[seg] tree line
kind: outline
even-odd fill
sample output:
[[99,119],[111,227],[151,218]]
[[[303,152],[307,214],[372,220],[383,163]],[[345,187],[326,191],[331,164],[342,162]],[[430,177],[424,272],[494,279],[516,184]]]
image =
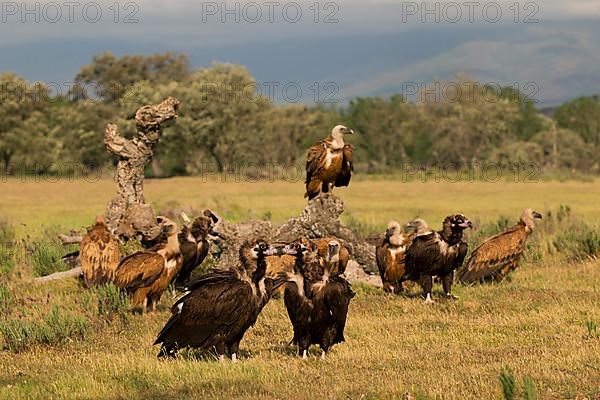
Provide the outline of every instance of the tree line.
[[0,168],[3,175],[32,174],[60,175],[65,173],[88,174],[110,168],[115,161],[103,147],[104,126],[109,122],[116,122],[125,136],[135,133],[134,113],[141,105],[157,103],[168,96],[177,97],[182,104],[178,120],[166,128],[148,172],[149,176],[197,175],[207,171],[234,171],[242,165],[267,166],[303,166],[305,149],[317,140],[326,136],[334,125],[341,123],[352,127],[358,133],[349,140],[356,146],[357,170],[368,173],[393,173],[407,165],[455,170],[477,163],[492,163],[501,168],[511,169],[517,166],[533,166],[539,171],[550,174],[562,171],[592,174],[600,172],[597,155],[600,148],[600,96],[581,97],[560,105],[549,115],[538,110],[534,101],[516,89],[477,85],[467,77],[458,77],[445,96],[421,96],[420,101],[409,102],[402,96],[356,98],[343,106],[275,104],[266,97],[254,91],[257,81],[244,66],[217,63],[208,68],[192,69],[185,55],[168,53],[147,56],[133,55],[117,57],[107,52],[94,57],[91,63],[81,69],[67,93],[53,94],[50,85],[31,83],[12,73],[0,74]]

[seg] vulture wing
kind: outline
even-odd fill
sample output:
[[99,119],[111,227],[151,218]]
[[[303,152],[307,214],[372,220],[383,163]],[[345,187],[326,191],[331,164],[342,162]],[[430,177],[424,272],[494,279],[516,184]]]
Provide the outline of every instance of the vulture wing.
[[321,186],[321,181],[318,177],[325,170],[323,160],[326,156],[327,142],[323,140],[308,148],[306,168],[306,182],[307,192],[305,196],[311,198],[318,194]]
[[440,246],[442,241],[440,238],[438,233],[432,231],[432,233],[416,237],[406,251],[405,261],[406,271],[405,276],[411,280],[417,280],[420,273],[425,273],[429,272],[431,268],[436,268],[441,256]]
[[343,158],[341,171],[336,179],[335,183],[335,187],[348,186],[350,181],[353,170],[353,147],[347,143],[342,150]]
[[332,277],[324,289],[324,299],[335,322],[337,334],[336,342],[346,341],[343,335],[350,301],[355,294],[352,290],[350,284],[344,279],[340,277]]
[[176,302],[172,309],[173,315],[159,334],[154,344],[162,343],[167,345],[176,343],[179,348],[190,346],[202,348],[208,348],[243,334],[248,327],[255,321],[257,314],[251,286],[230,275],[219,277],[215,276],[202,282],[198,281],[195,289]]
[[379,272],[381,278],[383,283],[385,283],[385,279],[386,265],[387,259],[388,247],[387,243],[384,241],[376,247],[376,260]]
[[164,257],[156,253],[148,251],[139,251],[123,259],[116,270],[114,282],[119,287],[129,292],[132,292],[140,288],[149,286],[161,276],[165,265],[165,261]]
[[85,235],[80,245],[80,253],[82,269],[84,276],[84,280],[87,286],[94,286],[103,284],[112,280],[115,270],[119,264],[120,256],[119,244],[114,237],[105,226],[100,225],[93,228],[89,233]]
[[485,241],[473,251],[467,262],[465,267],[459,272],[459,281],[465,283],[477,282],[477,281],[488,278],[501,278],[507,273],[516,268],[525,246],[527,234],[523,226],[518,225],[514,228],[490,238]]

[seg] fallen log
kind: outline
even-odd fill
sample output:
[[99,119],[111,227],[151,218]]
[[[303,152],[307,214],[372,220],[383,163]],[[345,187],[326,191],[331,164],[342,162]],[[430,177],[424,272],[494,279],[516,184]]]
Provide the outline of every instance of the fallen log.
[[62,245],[77,244],[78,244],[83,240],[83,236],[77,236],[79,235],[71,236],[63,234],[59,234],[58,236],[61,241]]
[[52,281],[59,280],[72,277],[79,277],[82,273],[82,267],[77,267],[66,271],[58,272],[45,276],[33,279],[35,283],[46,283]]

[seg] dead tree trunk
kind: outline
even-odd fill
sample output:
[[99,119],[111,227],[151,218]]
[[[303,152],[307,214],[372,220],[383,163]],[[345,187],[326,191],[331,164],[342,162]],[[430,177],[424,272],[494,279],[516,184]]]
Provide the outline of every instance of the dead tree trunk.
[[153,159],[153,147],[159,141],[161,133],[161,123],[177,118],[177,111],[180,101],[172,97],[169,97],[157,105],[148,105],[140,108],[136,113],[137,136],[130,140],[123,138],[119,133],[118,127],[114,124],[108,124],[105,130],[104,143],[108,151],[118,156],[119,160],[117,165],[116,178],[118,187],[116,197],[108,203],[105,213],[107,224],[112,231],[116,230],[120,220],[134,204],[145,204],[143,187],[145,166]]

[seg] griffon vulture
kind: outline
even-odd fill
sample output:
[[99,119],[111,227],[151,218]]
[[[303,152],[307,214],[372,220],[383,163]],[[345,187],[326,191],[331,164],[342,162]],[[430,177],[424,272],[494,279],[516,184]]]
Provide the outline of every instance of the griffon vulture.
[[95,224],[84,236],[80,244],[80,256],[84,282],[88,287],[101,285],[112,281],[114,277],[114,272],[119,264],[120,258],[119,242],[116,238],[109,230],[107,226],[103,214],[96,217]]
[[333,345],[344,341],[344,331],[349,303],[354,294],[349,283],[331,270],[339,257],[340,243],[332,239],[328,246],[328,256],[324,259],[319,256],[316,245],[311,242],[308,247],[300,241],[294,242],[283,249],[284,253],[295,256],[294,272],[290,273],[281,273],[282,277],[288,282],[284,295],[284,300],[294,331],[293,343],[298,345],[298,354],[306,359],[308,350],[311,344],[318,344],[322,350],[322,358]]
[[416,236],[406,251],[406,271],[403,279],[418,281],[423,288],[427,304],[432,302],[431,294],[433,283],[433,276],[437,276],[441,279],[444,292],[448,298],[457,298],[451,294],[454,271],[462,265],[468,249],[467,243],[462,240],[463,232],[466,228],[472,227],[471,223],[463,214],[456,214],[445,218],[442,231]]
[[341,125],[339,125],[332,129],[330,136],[311,146],[308,150],[306,169],[306,190],[305,197],[312,199],[322,192],[326,193],[334,187],[348,186],[353,168],[352,158],[353,150],[352,146],[344,143],[344,135],[349,134],[354,134],[353,130]]
[[181,254],[182,254],[182,265],[175,281],[175,286],[179,289],[184,289],[187,284],[194,269],[203,262],[208,253],[210,246],[208,239],[209,235],[213,233],[213,228],[219,220],[217,216],[209,210],[204,210],[202,215],[194,220],[190,227],[185,223],[178,236]]
[[159,218],[163,231],[167,238],[166,243],[155,246],[154,251],[149,250],[137,252],[123,259],[115,271],[115,285],[124,290],[131,297],[133,309],[141,307],[144,314],[149,301],[154,312],[163,293],[174,279],[181,266],[182,258],[179,247],[178,230],[176,223],[164,217]]
[[472,252],[464,268],[458,272],[458,280],[463,283],[470,283],[492,279],[498,281],[502,280],[505,276],[518,267],[520,258],[524,250],[528,236],[534,231],[534,218],[542,219],[541,214],[529,208],[523,211],[521,215],[520,220],[516,226],[504,232],[491,237],[486,240]]
[[403,283],[406,270],[405,262],[406,250],[416,236],[430,233],[430,230],[424,221],[419,218],[408,223],[404,230],[398,222],[394,221],[389,221],[383,240],[376,248],[376,259],[383,286],[384,292],[398,293],[403,290]]
[[228,270],[216,270],[202,277],[189,286],[191,291],[176,302],[172,308],[172,316],[158,335],[154,344],[162,344],[158,357],[174,357],[179,349],[189,347],[205,350],[215,349],[222,361],[226,352],[230,354],[232,361],[236,362],[239,344],[245,333],[256,321],[259,314],[270,298],[270,292],[275,286],[272,281],[265,279],[266,264],[265,257],[274,254],[277,250],[272,246],[263,242],[259,242],[255,244],[245,243],[240,250],[240,259],[241,267]]

